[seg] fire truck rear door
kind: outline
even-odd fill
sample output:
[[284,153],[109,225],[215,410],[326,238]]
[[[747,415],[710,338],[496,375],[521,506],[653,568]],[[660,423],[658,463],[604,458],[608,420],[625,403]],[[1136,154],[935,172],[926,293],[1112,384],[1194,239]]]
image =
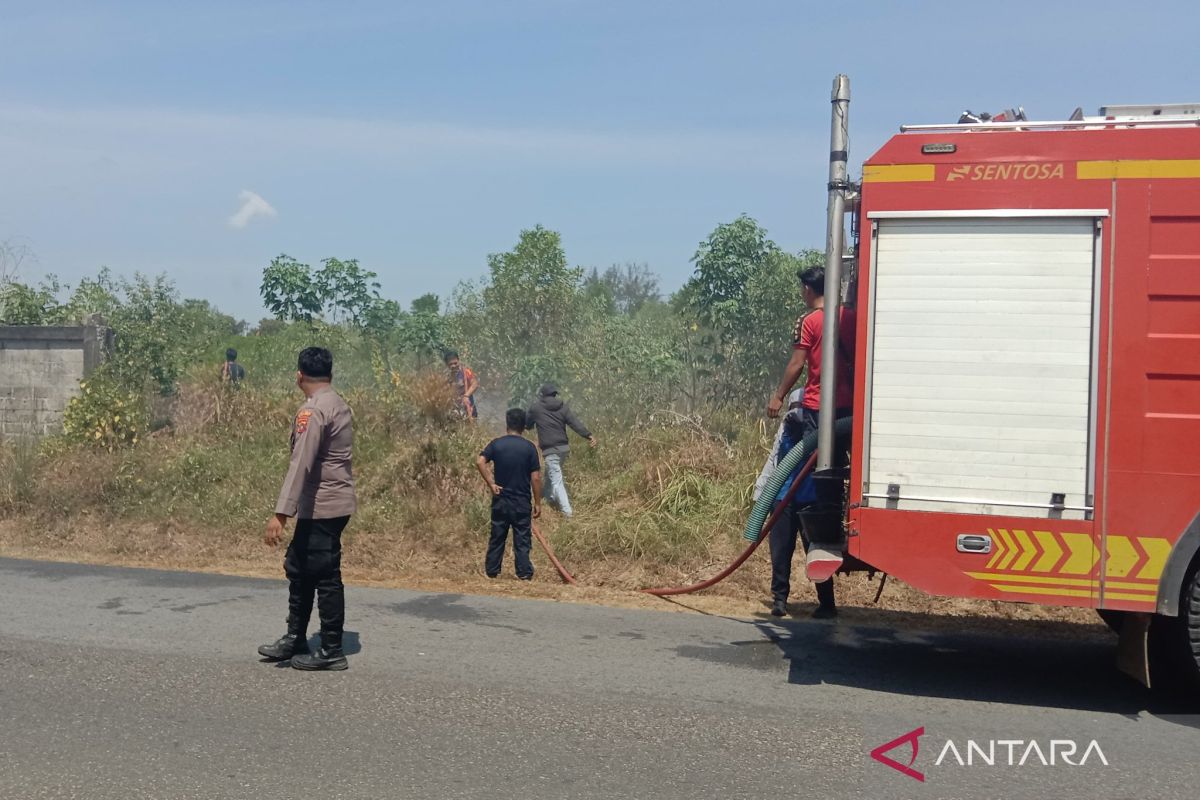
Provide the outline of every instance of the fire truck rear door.
[[864,491],[869,505],[913,510],[1037,517],[1089,518],[1093,500],[1096,267],[1102,211],[877,213],[871,215],[874,237],[870,303],[864,467]]

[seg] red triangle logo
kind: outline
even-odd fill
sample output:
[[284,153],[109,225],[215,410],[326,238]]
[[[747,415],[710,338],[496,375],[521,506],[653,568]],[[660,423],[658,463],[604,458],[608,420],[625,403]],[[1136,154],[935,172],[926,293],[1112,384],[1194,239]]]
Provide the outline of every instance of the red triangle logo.
[[[925,780],[924,774],[912,768],[916,760],[919,750],[919,737],[925,734],[925,730],[922,726],[878,747],[870,752],[871,757],[883,764],[921,782]],[[886,755],[890,751],[904,744],[909,744],[913,750],[907,764],[903,764]]]

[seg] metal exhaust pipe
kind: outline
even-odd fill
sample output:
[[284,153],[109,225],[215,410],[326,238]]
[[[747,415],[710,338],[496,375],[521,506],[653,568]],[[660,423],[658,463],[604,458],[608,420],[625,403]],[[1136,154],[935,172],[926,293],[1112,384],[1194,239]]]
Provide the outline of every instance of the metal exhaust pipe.
[[818,424],[818,451],[816,468],[818,472],[834,467],[834,434],[839,366],[839,322],[844,242],[844,219],[847,193],[851,187],[848,182],[848,108],[850,97],[849,78],[840,74],[834,80],[831,98],[832,112],[828,193],[828,219],[825,260],[825,292],[821,360],[820,412]]

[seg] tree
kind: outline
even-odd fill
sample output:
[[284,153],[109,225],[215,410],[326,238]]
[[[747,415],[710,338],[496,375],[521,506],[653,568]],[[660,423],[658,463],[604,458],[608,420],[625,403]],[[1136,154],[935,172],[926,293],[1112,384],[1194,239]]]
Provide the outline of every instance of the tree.
[[260,290],[266,306],[278,320],[312,322],[315,315],[325,314],[333,323],[346,323],[363,330],[393,326],[399,312],[399,306],[380,297],[376,273],[362,268],[357,259],[341,260],[333,257],[322,259],[322,268],[314,272],[312,267],[282,253],[264,270]]
[[240,333],[244,325],[214,309],[208,301],[180,299],[173,283],[162,274],[152,278],[136,273],[132,280],[114,279],[108,269],[101,269],[96,278],[83,278],[64,304],[57,298],[69,289],[50,275],[36,288],[12,282],[0,290],[0,319],[13,324],[84,324],[99,315],[114,332],[114,352],[104,365],[105,377],[123,389],[139,393],[150,386],[165,394],[172,392],[179,377],[188,366],[204,358],[214,342]]
[[589,418],[626,428],[646,416],[675,406],[684,365],[681,353],[677,320],[669,307],[659,304],[637,315],[616,314],[604,317],[593,315],[583,319],[577,336],[573,337],[567,360],[567,374],[557,378],[587,412]]
[[693,375],[693,401],[705,399],[719,406],[756,402],[781,368],[792,323],[802,309],[796,273],[803,260],[782,251],[755,220],[743,214],[730,223],[720,225],[700,245],[694,257],[695,273],[672,300],[689,325],[688,349]]
[[48,275],[37,287],[14,281],[0,284],[0,321],[10,325],[38,325],[57,324],[63,321],[63,307],[59,304],[58,297],[64,288],[54,275]]
[[440,313],[440,300],[438,296],[432,293],[428,293],[413,300],[411,304],[411,311],[415,314],[431,314],[436,315]]
[[331,257],[322,260],[323,268],[315,274],[313,281],[318,296],[333,322],[348,322],[355,327],[362,327],[364,317],[378,301],[380,285],[376,280],[376,273],[363,269],[357,259],[341,260]]
[[121,280],[118,285],[122,300],[113,310],[110,324],[114,331],[115,353],[109,363],[122,385],[139,390],[150,382],[163,394],[171,393],[182,370],[198,355],[196,317],[186,318],[173,283],[163,275],[150,278],[139,273],[130,280]]
[[523,230],[514,249],[508,252],[488,255],[490,285],[482,291],[486,313],[498,322],[494,332],[509,351],[532,355],[542,351],[568,335],[573,314],[577,309],[582,270],[569,267],[562,247],[560,234],[539,225],[530,230]]
[[598,309],[607,316],[617,315],[618,311],[615,295],[615,288],[608,279],[608,271],[602,275],[597,268],[593,267],[584,280],[581,287],[582,293],[586,301],[593,307]]
[[546,380],[562,381],[571,371],[579,350],[577,339],[597,315],[581,291],[582,269],[569,267],[559,234],[540,226],[521,231],[513,250],[488,255],[489,277],[481,284],[461,283],[452,294],[451,311],[444,316],[444,343],[462,352],[490,391],[507,389],[514,402],[526,402],[531,388]]
[[260,293],[266,306],[278,320],[311,322],[314,315],[321,311],[322,301],[310,267],[285,254],[280,254],[263,272]]
[[628,262],[623,265],[612,265],[602,273],[594,267],[584,280],[582,288],[585,297],[595,305],[613,314],[634,315],[648,304],[660,302],[659,277],[652,272],[646,264]]
[[252,331],[253,335],[260,336],[271,336],[279,334],[287,329],[287,323],[279,319],[272,317],[261,319]]
[[362,331],[375,340],[382,342],[392,335],[402,322],[405,315],[397,302],[377,297],[374,297],[364,310],[359,325]]
[[399,345],[402,350],[414,354],[418,370],[437,358],[444,349],[447,336],[447,320],[440,313],[440,299],[435,295],[430,293],[413,300],[410,306],[412,312],[402,315],[398,328]]
[[744,354],[741,364],[741,371],[751,403],[755,398],[764,403],[768,392],[777,384],[790,353],[793,329],[797,318],[806,313],[798,277],[799,273],[810,266],[824,266],[824,252],[806,249],[797,255],[779,251],[768,263],[767,268],[754,273],[746,285],[747,322],[741,336],[740,349]]
[[652,272],[646,264],[629,262],[621,266],[613,265],[606,270],[602,280],[610,287],[616,308],[619,313],[630,315],[635,314],[646,305],[660,301],[659,277]]
[[719,225],[699,247],[692,259],[696,271],[680,292],[680,299],[698,321],[723,336],[743,328],[748,312],[746,301],[746,286],[753,275],[765,268],[769,260],[780,252],[778,246],[766,237],[766,231],[753,219],[743,214],[731,223]]
[[82,278],[67,302],[66,313],[69,320],[77,324],[85,324],[90,318],[98,316],[107,322],[111,320],[115,310],[119,306],[118,289],[108,268],[101,268],[95,278]]

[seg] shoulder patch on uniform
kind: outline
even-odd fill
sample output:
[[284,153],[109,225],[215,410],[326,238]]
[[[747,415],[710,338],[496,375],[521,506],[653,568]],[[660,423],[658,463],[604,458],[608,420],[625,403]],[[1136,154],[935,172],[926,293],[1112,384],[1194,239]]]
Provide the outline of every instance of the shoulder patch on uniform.
[[295,424],[295,431],[297,435],[302,434],[307,430],[308,424],[313,412],[311,409],[303,409],[297,413]]

